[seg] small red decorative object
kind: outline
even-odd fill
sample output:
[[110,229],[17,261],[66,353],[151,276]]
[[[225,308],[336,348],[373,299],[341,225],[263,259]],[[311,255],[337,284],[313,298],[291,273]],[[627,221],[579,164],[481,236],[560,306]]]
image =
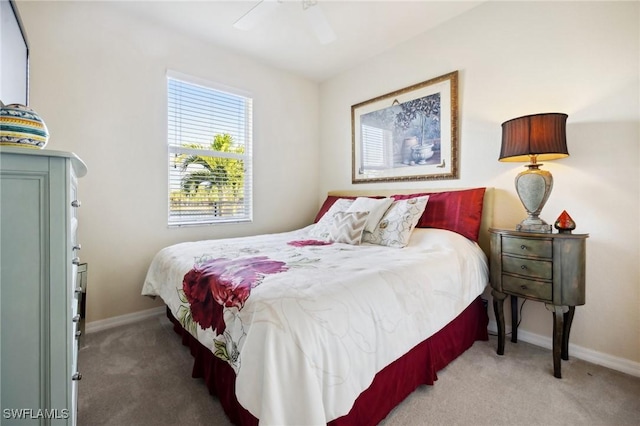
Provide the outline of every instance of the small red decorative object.
[[558,231],[560,233],[569,233],[576,228],[576,224],[569,214],[564,210],[560,215],[555,222],[554,226]]

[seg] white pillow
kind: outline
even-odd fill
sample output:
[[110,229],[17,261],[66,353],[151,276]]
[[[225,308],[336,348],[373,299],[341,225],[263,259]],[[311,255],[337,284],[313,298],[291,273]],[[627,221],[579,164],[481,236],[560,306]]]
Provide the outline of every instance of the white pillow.
[[363,241],[379,245],[400,248],[405,247],[408,243],[412,232],[418,222],[426,207],[428,200],[428,196],[419,197],[394,201],[389,209],[385,213],[373,232],[365,232],[363,236]]
[[369,217],[364,230],[368,232],[373,232],[376,226],[383,216],[384,214],[394,201],[392,198],[385,198],[379,199],[364,197],[358,197],[349,208],[347,212],[359,212],[357,211],[369,212]]
[[359,245],[369,216],[369,212],[338,212],[333,215],[334,220],[330,229],[330,241],[355,245]]
[[330,233],[330,229],[333,223],[335,213],[344,212],[353,204],[354,200],[341,198],[334,202],[334,203],[310,230],[308,235],[318,238],[322,240],[329,241]]

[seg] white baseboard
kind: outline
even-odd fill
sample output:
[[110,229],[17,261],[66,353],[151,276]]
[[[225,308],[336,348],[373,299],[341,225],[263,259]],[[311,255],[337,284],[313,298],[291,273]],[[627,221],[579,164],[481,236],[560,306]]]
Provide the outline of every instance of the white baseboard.
[[166,311],[166,307],[163,306],[159,307],[133,313],[90,322],[87,323],[85,327],[85,333],[89,333],[104,330],[118,326],[137,322],[144,319],[164,314]]
[[[599,352],[569,343],[569,350],[570,356],[628,374],[638,377],[640,377],[640,363],[617,357]],[[524,330],[518,329],[518,339],[525,342],[551,350],[552,350],[552,338],[528,332]],[[497,325],[495,320],[490,320],[488,330],[493,333],[497,333]],[[506,333],[511,332],[511,326],[505,326]]]

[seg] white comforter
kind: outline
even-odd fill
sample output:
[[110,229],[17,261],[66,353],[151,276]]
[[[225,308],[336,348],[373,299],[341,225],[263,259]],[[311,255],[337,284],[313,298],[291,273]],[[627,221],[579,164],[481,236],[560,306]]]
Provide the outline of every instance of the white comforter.
[[297,231],[251,237],[183,243],[165,248],[156,255],[148,271],[142,294],[161,297],[177,318],[189,320],[188,307],[182,289],[184,275],[197,264],[216,258],[236,259],[263,256],[286,264],[286,271],[264,275],[260,284],[253,288],[242,309],[234,307],[224,308],[225,331],[217,336],[212,327],[205,330],[193,323],[189,328],[203,345],[226,358],[236,371],[236,393],[239,402],[264,424],[324,424],[348,413],[358,395],[369,386],[377,372],[435,333],[463,311],[484,289],[488,280],[488,268],[485,255],[476,244],[453,232],[434,229],[415,229],[408,246],[401,249],[366,244],[357,246],[336,243],[331,245],[294,247],[286,242],[311,239],[308,227]]

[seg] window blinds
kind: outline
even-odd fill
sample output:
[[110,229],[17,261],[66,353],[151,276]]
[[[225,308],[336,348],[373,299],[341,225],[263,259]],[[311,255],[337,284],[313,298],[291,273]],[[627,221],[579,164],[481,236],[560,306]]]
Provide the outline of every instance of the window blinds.
[[362,153],[362,168],[366,170],[388,168],[393,166],[392,162],[392,135],[391,131],[373,126],[362,124],[361,129],[362,141],[361,145]]
[[252,99],[242,94],[220,90],[184,77],[179,78],[168,74],[168,133],[169,183],[168,188],[169,208],[168,223],[173,226],[246,221],[252,221],[252,142]]

